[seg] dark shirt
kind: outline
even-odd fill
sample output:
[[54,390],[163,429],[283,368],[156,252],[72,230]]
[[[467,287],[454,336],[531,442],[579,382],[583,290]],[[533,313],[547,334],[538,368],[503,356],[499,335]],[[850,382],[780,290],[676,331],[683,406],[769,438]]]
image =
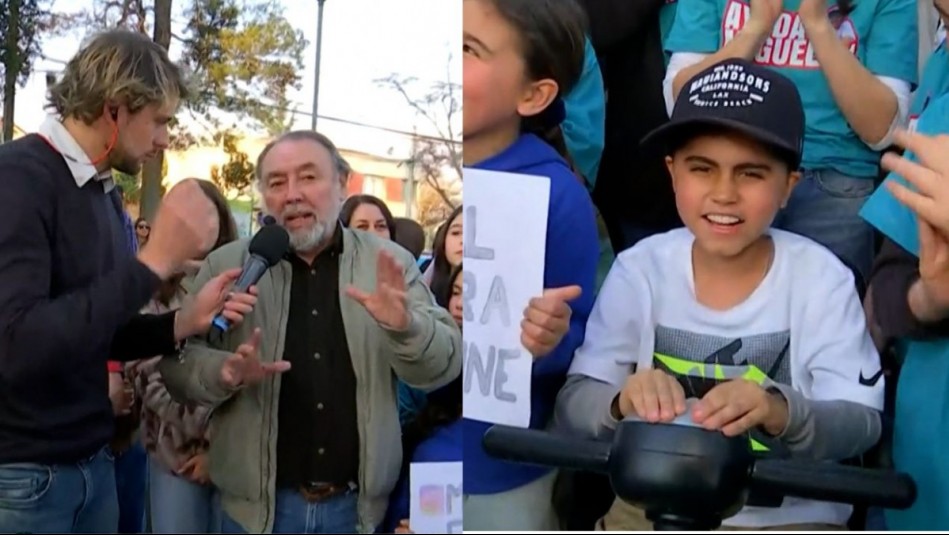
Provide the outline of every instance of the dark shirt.
[[277,487],[294,488],[309,482],[330,483],[342,485],[358,481],[359,453],[356,400],[356,380],[345,334],[340,306],[339,257],[343,248],[342,230],[338,225],[332,244],[309,265],[294,254],[287,255],[292,267],[291,295],[286,330],[284,359],[292,363],[292,368],[281,376],[280,395],[278,411],[277,470]]
[[107,359],[132,360],[175,351],[173,315],[139,316],[138,312],[147,304],[161,282],[151,270],[116,245],[121,232],[120,220],[100,181],[91,180],[80,188],[62,156],[38,135],[31,135],[0,145],[0,267],[0,462],[68,463],[86,458],[105,446],[112,437],[114,418],[108,395]]
[[918,258],[889,239],[884,239],[874,264],[871,277],[872,298],[874,321],[881,331],[885,339],[890,340],[906,337],[923,339],[938,337],[949,337],[949,319],[929,324],[920,322],[911,311],[907,298],[910,287],[919,279]]
[[623,228],[632,227],[650,232],[660,232],[681,226],[675,202],[671,179],[662,156],[643,149],[639,144],[646,134],[669,121],[665,107],[662,85],[666,69],[660,22],[660,13],[664,0],[579,0],[588,15],[590,39],[597,55],[605,89],[609,96],[606,102],[605,143],[593,195],[594,200],[608,227],[614,248],[618,252],[631,246]]

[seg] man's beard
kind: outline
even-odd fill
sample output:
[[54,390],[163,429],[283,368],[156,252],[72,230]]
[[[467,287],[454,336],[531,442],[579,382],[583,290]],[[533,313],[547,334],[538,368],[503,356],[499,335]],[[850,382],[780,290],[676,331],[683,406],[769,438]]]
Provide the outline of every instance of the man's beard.
[[[324,215],[312,210],[315,222],[310,229],[300,229],[289,232],[291,249],[297,252],[305,253],[313,250],[326,241],[334,233],[341,208],[341,203],[335,202]],[[288,217],[307,210],[292,205],[283,210],[282,218],[285,222]]]
[[109,159],[110,167],[122,173],[135,176],[141,171],[142,165],[141,161],[132,158],[127,155],[128,154],[117,145],[110,154]]

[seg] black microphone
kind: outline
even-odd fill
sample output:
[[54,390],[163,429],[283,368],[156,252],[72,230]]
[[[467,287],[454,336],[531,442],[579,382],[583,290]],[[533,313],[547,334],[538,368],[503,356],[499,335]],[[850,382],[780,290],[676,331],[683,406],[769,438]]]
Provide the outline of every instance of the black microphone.
[[[283,227],[271,224],[260,229],[252,239],[249,245],[250,256],[245,263],[238,279],[234,286],[233,291],[242,293],[247,291],[249,287],[257,283],[267,270],[278,263],[289,249],[289,235]],[[212,328],[225,333],[230,327],[230,323],[224,316],[219,314],[212,322]]]

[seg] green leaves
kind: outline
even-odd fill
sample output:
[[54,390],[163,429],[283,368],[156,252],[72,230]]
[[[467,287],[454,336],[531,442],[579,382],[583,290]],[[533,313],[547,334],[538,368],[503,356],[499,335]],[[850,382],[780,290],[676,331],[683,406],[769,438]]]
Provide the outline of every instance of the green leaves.
[[[190,73],[197,96],[184,104],[191,110],[205,119],[212,134],[224,129],[220,124],[228,116],[272,135],[286,131],[292,118],[288,91],[300,88],[300,74],[303,69],[303,55],[308,43],[286,18],[281,4],[270,0],[173,0],[171,21],[162,21],[171,26],[173,39],[182,45],[179,60]],[[123,27],[150,35],[155,22],[155,0],[95,0],[91,9],[70,16],[72,29],[88,32],[95,28]],[[191,138],[196,139],[205,137],[191,131]],[[1,6],[13,0],[0,0]]]
[[220,140],[228,157],[228,161],[220,166],[213,166],[211,170],[211,179],[221,190],[227,193],[235,193],[239,196],[243,194],[253,182],[255,170],[255,165],[251,163],[248,156],[237,147],[238,138],[232,131],[223,131],[214,137]]
[[[17,73],[19,84],[25,84],[32,70],[34,60],[41,55],[41,44],[40,37],[50,25],[52,20],[46,8],[46,1],[34,0],[0,0],[0,36],[4,36],[0,45],[0,64],[6,74],[8,68]],[[11,35],[11,21],[15,9],[17,16],[16,26],[17,34],[16,47],[12,49],[7,42],[7,36]]]
[[303,56],[307,43],[301,32],[295,29],[284,16],[281,6],[271,2],[242,3],[235,0],[193,0],[188,19],[188,38],[183,55],[183,62],[196,74],[199,93],[192,106],[212,121],[210,110],[214,109],[235,114],[248,119],[271,134],[279,133],[287,128],[288,90],[300,88],[300,73],[303,68]]

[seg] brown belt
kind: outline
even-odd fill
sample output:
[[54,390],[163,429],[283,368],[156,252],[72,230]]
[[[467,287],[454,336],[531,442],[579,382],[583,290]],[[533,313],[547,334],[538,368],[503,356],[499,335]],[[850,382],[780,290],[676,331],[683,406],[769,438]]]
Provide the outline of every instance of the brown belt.
[[304,483],[299,488],[299,492],[308,503],[316,503],[325,501],[329,499],[349,492],[353,488],[349,485],[340,485],[325,483]]

